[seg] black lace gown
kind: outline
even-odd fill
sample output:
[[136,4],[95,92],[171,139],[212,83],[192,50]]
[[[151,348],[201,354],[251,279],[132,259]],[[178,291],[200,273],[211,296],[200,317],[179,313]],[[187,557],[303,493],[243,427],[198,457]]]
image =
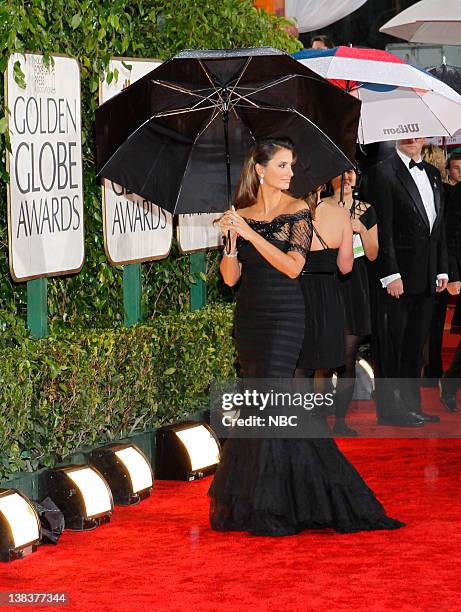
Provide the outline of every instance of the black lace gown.
[[[381,505],[355,469],[341,453],[332,438],[306,439],[240,439],[230,437],[224,445],[221,459],[209,491],[211,499],[210,520],[212,528],[219,531],[247,531],[257,535],[277,536],[294,534],[305,528],[332,528],[342,532],[398,528],[403,524],[386,516]],[[239,258],[242,264],[242,277],[237,299],[235,333],[241,372],[244,377],[271,378],[292,378],[303,340],[305,311],[302,291],[298,280],[290,279],[273,268],[248,241],[238,238]],[[289,215],[282,215],[269,222],[249,220],[249,224],[266,239],[285,252],[296,251],[306,255],[309,251],[312,234],[312,224],[309,213],[305,210]]]
[[[239,238],[237,244],[239,259],[242,265],[242,273],[236,306],[234,330],[239,361],[241,378],[286,378],[291,376],[295,368],[304,330],[305,312],[304,301],[298,279],[292,279],[277,270],[248,242]],[[248,220],[251,227],[284,252],[291,251],[300,252],[305,258],[309,250],[312,237],[312,222],[307,209],[295,214],[277,216],[272,222]]]

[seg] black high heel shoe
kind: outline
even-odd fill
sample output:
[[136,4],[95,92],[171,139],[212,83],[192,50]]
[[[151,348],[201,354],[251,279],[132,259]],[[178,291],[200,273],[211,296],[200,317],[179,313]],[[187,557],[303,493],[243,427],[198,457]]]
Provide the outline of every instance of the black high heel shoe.
[[442,379],[439,379],[438,385],[439,389],[439,396],[441,402],[449,412],[457,412],[457,403],[455,395],[444,392]]
[[336,419],[332,431],[333,434],[343,437],[355,437],[358,435],[357,431],[349,427],[346,423],[344,419]]

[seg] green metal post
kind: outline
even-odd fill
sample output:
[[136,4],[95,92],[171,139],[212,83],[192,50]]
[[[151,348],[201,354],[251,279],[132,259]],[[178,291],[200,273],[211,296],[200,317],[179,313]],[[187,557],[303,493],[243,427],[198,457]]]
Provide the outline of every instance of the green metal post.
[[198,275],[201,273],[205,274],[206,268],[206,256],[205,252],[198,252],[190,255],[190,273],[196,280],[196,284],[190,286],[190,303],[191,311],[197,310],[206,305],[207,300],[206,287],[206,282]]
[[129,327],[138,323],[142,320],[141,298],[142,294],[141,267],[141,263],[136,263],[134,264],[129,264],[124,266],[123,273],[123,292],[124,314],[124,322],[125,326]]
[[32,336],[39,339],[47,337],[48,333],[48,321],[47,298],[47,278],[40,278],[27,281],[27,322],[28,328]]

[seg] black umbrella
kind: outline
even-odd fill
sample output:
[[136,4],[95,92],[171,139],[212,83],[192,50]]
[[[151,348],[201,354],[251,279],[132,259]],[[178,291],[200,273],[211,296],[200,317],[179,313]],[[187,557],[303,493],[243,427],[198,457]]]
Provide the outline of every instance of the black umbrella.
[[431,74],[448,85],[458,93],[461,94],[461,67],[454,66],[444,64],[428,69]]
[[298,197],[353,166],[360,109],[360,103],[283,52],[270,48],[255,49],[183,51],[151,72],[99,107],[96,113],[96,134],[99,175],[111,180],[152,201],[173,213],[218,212],[229,206],[231,193],[234,188],[247,150],[254,140],[270,137],[288,137],[294,142],[298,155],[291,191]]

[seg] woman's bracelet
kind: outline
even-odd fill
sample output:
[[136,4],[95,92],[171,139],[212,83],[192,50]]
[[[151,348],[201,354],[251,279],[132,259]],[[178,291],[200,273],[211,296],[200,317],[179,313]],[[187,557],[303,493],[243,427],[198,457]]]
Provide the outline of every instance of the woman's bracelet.
[[238,255],[238,251],[236,251],[233,253],[227,253],[226,249],[224,248],[223,254],[227,257],[237,257]]

